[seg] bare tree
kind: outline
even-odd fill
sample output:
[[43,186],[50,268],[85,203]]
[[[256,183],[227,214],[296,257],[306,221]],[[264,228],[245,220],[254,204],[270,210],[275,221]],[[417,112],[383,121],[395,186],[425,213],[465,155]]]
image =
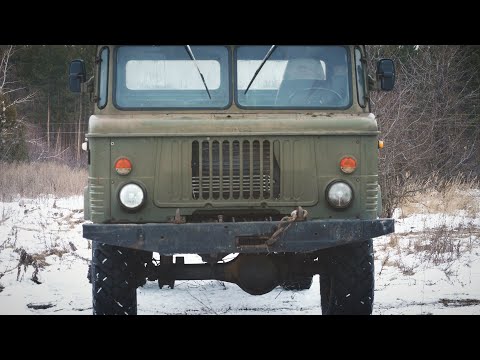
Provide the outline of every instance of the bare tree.
[[380,92],[372,94],[372,101],[386,145],[380,154],[380,181],[384,197],[384,209],[387,216],[391,216],[393,211],[403,199],[423,188],[436,185],[431,180],[434,176],[438,178],[446,178],[461,174],[476,174],[480,171],[478,158],[480,134],[475,106],[480,103],[480,90],[477,84],[478,71],[473,71],[469,64],[472,53],[459,46],[435,45],[406,49],[399,46],[370,46],[369,51],[373,65],[377,59],[386,55],[395,59],[397,68],[397,81],[395,90],[391,92]]
[[29,94],[25,96],[18,95],[22,89],[16,81],[10,80],[10,74],[12,69],[11,58],[15,50],[14,46],[0,46],[0,161],[8,161],[26,158],[26,149],[24,137],[24,124],[22,119],[18,119],[16,109],[17,105],[28,101],[33,98],[33,94]]
[[5,105],[5,108],[23,103],[32,100],[35,95],[34,93],[30,93],[24,96],[18,96],[20,97],[11,96],[15,93],[25,89],[25,87],[21,87],[18,81],[9,81],[9,75],[12,69],[11,59],[15,51],[15,47],[12,45],[8,45],[6,46],[0,47],[0,94],[5,96],[5,95],[9,94],[9,98],[12,99],[9,103]]

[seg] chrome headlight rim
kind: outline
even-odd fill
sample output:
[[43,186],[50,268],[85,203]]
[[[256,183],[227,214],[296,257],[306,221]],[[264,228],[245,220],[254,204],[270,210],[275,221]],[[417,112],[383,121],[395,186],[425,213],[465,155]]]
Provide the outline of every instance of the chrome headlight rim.
[[[129,181],[120,185],[117,195],[118,202],[119,202],[122,208],[128,212],[136,212],[142,208],[145,204],[146,202],[147,194],[145,186],[141,183],[136,181]],[[124,188],[129,185],[134,185],[138,186],[141,190],[143,194],[143,198],[141,202],[138,206],[134,207],[129,207],[122,202],[121,197],[121,193]]]
[[[332,181],[327,185],[325,192],[325,198],[330,207],[331,207],[336,210],[344,210],[350,207],[352,204],[354,200],[355,196],[354,192],[353,187],[350,183],[344,180],[337,179]],[[342,207],[335,204],[334,204],[330,201],[329,192],[333,185],[338,184],[336,183],[341,183],[347,185],[350,189],[352,195],[350,200],[346,205]]]

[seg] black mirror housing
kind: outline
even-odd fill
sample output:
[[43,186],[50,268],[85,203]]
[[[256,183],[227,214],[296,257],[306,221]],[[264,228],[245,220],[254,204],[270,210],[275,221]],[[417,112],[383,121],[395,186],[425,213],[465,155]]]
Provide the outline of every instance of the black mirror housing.
[[86,81],[86,70],[84,61],[79,59],[71,61],[69,69],[69,87],[70,91],[77,93],[81,93],[81,84]]
[[380,89],[385,91],[389,91],[394,88],[395,80],[395,65],[392,59],[380,59],[377,64],[377,74],[376,72],[377,81],[380,85]]

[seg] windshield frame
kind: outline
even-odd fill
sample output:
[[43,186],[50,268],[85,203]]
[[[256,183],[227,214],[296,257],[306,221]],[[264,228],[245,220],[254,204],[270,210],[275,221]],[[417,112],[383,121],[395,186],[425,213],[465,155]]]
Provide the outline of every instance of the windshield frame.
[[[226,105],[222,107],[217,106],[215,107],[144,107],[129,106],[129,107],[119,105],[117,101],[117,79],[118,81],[117,73],[119,67],[117,63],[118,50],[122,47],[126,47],[147,46],[145,45],[119,45],[114,48],[112,59],[113,74],[112,79],[112,102],[114,107],[119,110],[130,111],[181,111],[204,110],[226,110],[232,107],[233,101],[233,97],[232,76],[233,78],[232,69],[232,54],[231,47],[224,45],[204,45],[207,46],[216,46],[226,48],[227,52],[227,67],[228,76],[226,80],[228,96],[228,101]],[[160,46],[176,46],[183,47],[186,45],[157,45]],[[203,46],[201,45],[193,45],[196,46]]]
[[289,107],[285,106],[248,106],[240,104],[238,100],[238,94],[241,89],[238,89],[237,68],[237,52],[239,47],[258,46],[264,46],[268,47],[270,45],[263,45],[259,44],[251,45],[246,44],[244,45],[239,45],[234,47],[232,58],[233,86],[234,86],[233,93],[233,99],[236,105],[239,109],[250,110],[273,110],[277,111],[286,110],[321,110],[319,111],[328,110],[343,110],[350,109],[353,105],[354,87],[352,75],[352,59],[350,47],[346,45],[327,45],[315,44],[307,45],[287,44],[277,45],[277,49],[283,46],[337,46],[342,47],[345,49],[347,56],[348,79],[349,85],[348,89],[349,93],[349,103],[344,106],[329,107],[311,106],[293,106]]

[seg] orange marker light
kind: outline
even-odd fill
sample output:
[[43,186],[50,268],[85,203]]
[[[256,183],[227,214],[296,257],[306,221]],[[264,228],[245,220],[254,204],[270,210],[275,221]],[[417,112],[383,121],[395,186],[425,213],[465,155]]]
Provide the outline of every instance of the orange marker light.
[[127,175],[131,172],[132,168],[132,165],[129,159],[125,158],[121,158],[115,162],[115,169],[118,174],[121,175]]
[[341,171],[347,174],[353,173],[355,171],[357,164],[356,160],[354,158],[350,157],[345,157],[341,159],[340,164]]
[[384,142],[382,141],[378,141],[378,147],[379,149],[383,149],[384,147]]

